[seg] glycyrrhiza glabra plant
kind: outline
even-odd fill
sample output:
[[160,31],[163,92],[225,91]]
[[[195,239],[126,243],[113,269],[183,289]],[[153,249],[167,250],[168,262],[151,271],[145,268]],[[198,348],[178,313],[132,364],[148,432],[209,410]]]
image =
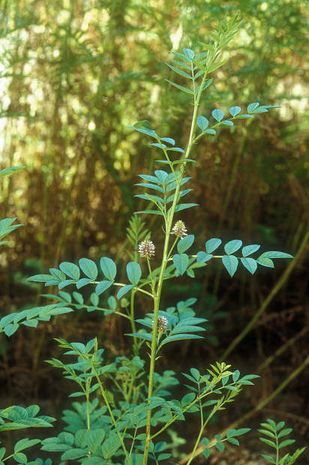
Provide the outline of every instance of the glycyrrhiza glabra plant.
[[[187,174],[190,165],[194,163],[194,147],[202,137],[215,137],[221,128],[234,126],[238,120],[252,118],[271,109],[272,105],[249,104],[245,112],[238,106],[232,106],[226,112],[216,107],[206,116],[199,113],[203,95],[212,82],[210,75],[225,63],[224,52],[238,30],[238,20],[232,20],[221,26],[211,39],[204,51],[200,52],[187,48],[180,52],[173,52],[174,60],[167,65],[186,83],[168,82],[187,95],[194,107],[186,147],[179,147],[172,137],[161,136],[145,122],[134,124],[134,129],[150,138],[151,144],[162,156],[157,162],[160,166],[151,174],[141,174],[137,186],[145,191],[136,195],[148,204],[131,219],[128,231],[128,240],[134,247],[131,253],[132,260],[126,264],[127,283],[117,281],[117,264],[109,257],[102,257],[98,262],[82,257],[78,263],[63,262],[56,268],[49,269],[49,273],[33,276],[30,281],[58,287],[59,293],[45,295],[55,303],[9,315],[0,321],[0,328],[8,335],[12,335],[20,325],[34,326],[54,316],[83,309],[116,315],[125,319],[131,327],[127,334],[132,341],[132,356],[119,356],[113,361],[104,362],[105,355],[96,337],[86,343],[57,340],[69,361],[53,359],[48,363],[63,371],[65,377],[75,382],[79,389],[70,396],[81,400],[74,402],[72,408],[64,412],[65,429],[61,434],[43,441],[43,451],[61,453],[61,464],[71,460],[86,465],[109,464],[146,465],[168,460],[188,465],[201,453],[208,457],[213,449],[223,451],[226,444],[239,445],[238,438],[247,432],[248,428],[230,429],[212,438],[207,437],[206,429],[212,418],[234,401],[245,385],[251,385],[256,375],[250,374],[242,375],[225,362],[217,362],[201,374],[195,367],[182,375],[187,391],[180,400],[173,397],[173,389],[180,381],[173,370],[159,371],[159,357],[168,344],[191,339],[201,339],[206,319],[197,317],[193,309],[196,299],[191,296],[169,308],[164,308],[163,290],[170,279],[186,275],[193,279],[197,270],[210,265],[213,260],[220,260],[232,278],[240,265],[253,275],[259,266],[274,268],[273,258],[292,258],[289,254],[276,251],[259,253],[260,244],[244,245],[239,238],[223,244],[221,238],[207,238],[204,249],[192,251],[195,240],[189,224],[185,224],[179,213],[197,205],[183,200],[192,190],[186,186],[191,179]],[[184,443],[175,435],[174,428],[177,422],[187,420],[190,413],[199,419],[199,432],[185,456],[176,447]],[[162,250],[158,235],[146,228],[148,215],[156,215],[164,233]],[[148,313],[138,314],[135,303],[138,293],[147,300]],[[144,346],[149,356],[143,361]],[[140,215],[145,215],[146,220],[142,221]]]

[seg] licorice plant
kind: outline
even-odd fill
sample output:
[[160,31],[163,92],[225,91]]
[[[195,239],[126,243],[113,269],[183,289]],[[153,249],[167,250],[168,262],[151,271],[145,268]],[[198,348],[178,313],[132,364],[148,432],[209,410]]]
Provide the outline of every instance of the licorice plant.
[[[187,143],[183,148],[170,136],[162,136],[146,122],[135,123],[133,129],[149,138],[151,146],[159,151],[160,157],[154,161],[158,166],[153,173],[141,174],[137,187],[139,191],[136,196],[146,202],[147,207],[133,216],[128,229],[128,243],[132,245],[131,260],[126,265],[126,283],[116,280],[120,273],[114,260],[107,256],[94,261],[83,257],[77,263],[63,262],[56,268],[50,268],[49,273],[32,276],[29,281],[59,290],[45,295],[52,303],[8,315],[0,320],[0,329],[10,336],[22,325],[36,327],[40,321],[49,321],[51,317],[76,311],[100,312],[104,315],[116,315],[128,322],[127,338],[133,349],[111,361],[99,345],[96,337],[86,342],[69,342],[59,337],[57,341],[65,357],[48,361],[52,366],[63,371],[64,377],[76,383],[77,390],[69,395],[75,399],[71,408],[63,411],[64,432],[41,442],[43,451],[60,454],[60,463],[80,463],[84,465],[139,465],[158,464],[162,462],[189,465],[202,453],[207,459],[213,450],[223,451],[227,444],[237,446],[241,436],[248,432],[249,428],[231,429],[211,437],[207,430],[210,421],[236,399],[244,387],[252,385],[256,374],[242,374],[224,361],[216,362],[202,372],[194,368],[179,375],[172,370],[160,371],[160,358],[169,344],[178,344],[185,340],[201,339],[205,328],[206,318],[196,316],[193,306],[197,300],[191,296],[171,307],[164,308],[164,290],[171,279],[185,276],[194,279],[197,272],[205,272],[215,259],[220,262],[232,278],[240,266],[253,275],[259,266],[273,268],[273,259],[291,259],[291,254],[275,251],[260,252],[260,244],[243,245],[240,238],[223,243],[221,238],[206,238],[205,247],[194,246],[195,238],[190,225],[184,223],[180,213],[197,205],[183,199],[190,194],[188,170],[195,161],[195,147],[200,138],[217,136],[221,128],[232,128],[240,120],[251,119],[270,110],[274,106],[251,102],[244,111],[237,105],[225,111],[215,107],[207,116],[199,113],[203,96],[212,82],[210,75],[224,64],[226,48],[237,32],[239,23],[237,18],[224,23],[212,36],[204,51],[196,52],[188,48],[180,52],[173,52],[173,60],[167,66],[180,77],[182,83],[169,81],[171,85],[187,95],[193,109]],[[190,417],[199,426],[196,438],[184,441],[177,436],[177,422],[190,421]],[[156,216],[159,234],[146,229],[147,221],[141,220],[141,214],[147,219],[151,214]],[[145,299],[144,312],[137,310],[136,295]],[[185,393],[179,399],[176,388],[181,379]],[[25,458],[19,459],[13,456],[18,463],[27,463]]]

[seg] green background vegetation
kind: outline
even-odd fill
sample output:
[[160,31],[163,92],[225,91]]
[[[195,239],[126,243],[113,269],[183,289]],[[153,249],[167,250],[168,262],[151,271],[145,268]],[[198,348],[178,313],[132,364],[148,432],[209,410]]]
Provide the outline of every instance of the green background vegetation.
[[[252,410],[281,387],[275,402],[266,404],[271,413],[291,422],[303,438],[308,437],[309,425],[306,419],[304,364],[308,324],[306,314],[306,264],[304,259],[308,236],[308,123],[308,45],[306,38],[309,13],[307,2],[298,0],[238,0],[233,1],[203,0],[83,0],[1,0],[0,22],[0,167],[24,164],[27,170],[7,179],[2,187],[0,217],[15,216],[25,225],[15,233],[16,245],[1,252],[0,301],[2,314],[39,302],[41,289],[26,283],[26,277],[66,260],[74,261],[83,256],[94,258],[107,254],[127,259],[128,245],[125,239],[128,222],[139,201],[134,198],[138,173],[152,169],[155,152],[141,136],[128,128],[137,120],[149,119],[153,127],[181,142],[186,141],[188,98],[166,83],[171,73],[165,65],[171,50],[191,46],[196,49],[207,39],[207,34],[228,14],[240,12],[243,19],[240,34],[230,50],[228,63],[216,73],[216,78],[203,101],[202,113],[207,113],[216,104],[220,108],[257,101],[267,104],[279,104],[280,108],[258,119],[246,122],[235,130],[225,129],[215,145],[210,138],[198,145],[198,162],[193,169],[194,200],[202,207],[182,216],[187,226],[202,238],[218,236],[227,240],[236,237],[295,254],[297,260],[270,273],[266,270],[251,278],[242,272],[232,282],[224,271],[211,266],[199,281],[184,280],[171,286],[165,302],[173,304],[176,297],[185,298],[193,295],[199,299],[200,314],[210,319],[207,343],[181,345],[173,368],[195,358],[200,366],[224,355],[264,375],[249,400]],[[56,374],[42,362],[55,349],[50,340],[59,333],[66,338],[93,336],[97,331],[106,348],[115,353],[126,344],[118,321],[112,317],[104,321],[90,314],[77,314],[43,326],[39,331],[21,330],[9,344],[4,336],[0,341],[3,395],[16,399],[53,398],[56,407],[63,404],[63,385],[51,386],[50,379]],[[155,218],[146,225],[155,241],[156,222]]]

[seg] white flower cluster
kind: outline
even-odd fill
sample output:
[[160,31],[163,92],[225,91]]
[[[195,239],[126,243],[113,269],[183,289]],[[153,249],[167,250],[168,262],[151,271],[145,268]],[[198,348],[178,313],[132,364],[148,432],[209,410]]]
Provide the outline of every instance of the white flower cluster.
[[138,249],[141,257],[144,258],[150,259],[151,258],[155,255],[155,247],[154,243],[150,240],[144,240],[139,244]]

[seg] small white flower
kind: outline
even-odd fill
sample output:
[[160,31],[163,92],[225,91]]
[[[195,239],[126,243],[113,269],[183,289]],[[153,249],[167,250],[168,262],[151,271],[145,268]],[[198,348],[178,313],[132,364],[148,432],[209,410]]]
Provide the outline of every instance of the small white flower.
[[150,240],[144,240],[139,244],[138,249],[141,257],[144,258],[150,259],[151,258],[155,255],[155,247],[154,243]]
[[158,332],[162,332],[161,333],[165,332],[168,326],[168,319],[166,317],[162,316],[158,317]]
[[178,238],[182,238],[187,235],[187,229],[183,221],[182,220],[178,220],[172,229],[172,234],[176,235]]

